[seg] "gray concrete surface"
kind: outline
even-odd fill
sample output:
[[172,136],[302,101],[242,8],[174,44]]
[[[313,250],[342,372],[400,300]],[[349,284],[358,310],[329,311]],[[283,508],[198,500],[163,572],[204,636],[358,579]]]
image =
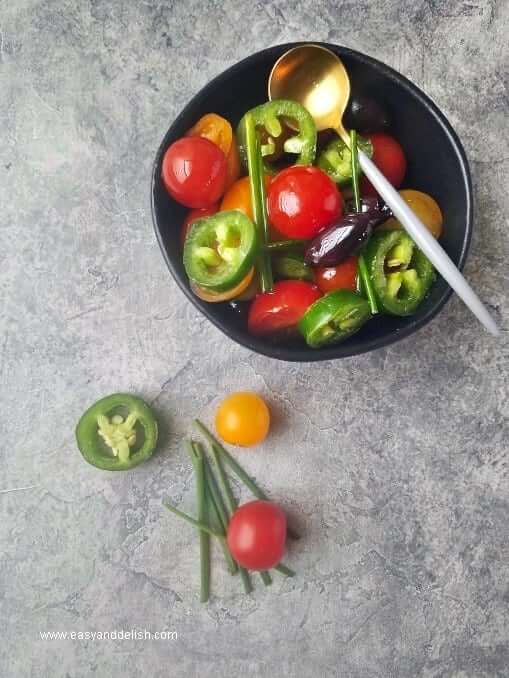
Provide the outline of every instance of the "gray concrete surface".
[[[508,0],[442,0],[333,2],[258,1],[6,0],[0,6],[0,459],[0,606],[2,623],[1,678],[183,676],[338,678],[481,678],[509,676],[509,525],[507,289],[509,133]],[[472,166],[476,196],[475,235],[466,273],[495,311],[505,331],[498,343],[485,334],[456,298],[426,330],[386,350],[331,364],[297,366],[269,361],[229,342],[188,304],[169,277],[152,233],[147,186],[153,154],[170,120],[200,87],[230,64],[260,47],[299,38],[336,41],[382,59],[414,80],[443,108],[463,140]],[[199,605],[196,534],[160,509],[164,497],[192,510],[192,476],[180,442],[197,413],[209,422],[221,395],[239,388],[257,389],[268,398],[277,418],[274,432],[263,448],[239,454],[247,467],[289,511],[305,536],[290,548],[287,560],[299,573],[293,581],[277,578],[270,590],[259,586],[250,598],[225,574],[219,557],[214,567],[213,601],[206,607]],[[88,467],[75,448],[72,429],[84,408],[103,394],[120,390],[135,391],[154,402],[164,426],[162,447],[151,462],[130,473],[113,475]],[[133,629],[178,632],[175,640],[42,640],[41,631],[95,632]]]

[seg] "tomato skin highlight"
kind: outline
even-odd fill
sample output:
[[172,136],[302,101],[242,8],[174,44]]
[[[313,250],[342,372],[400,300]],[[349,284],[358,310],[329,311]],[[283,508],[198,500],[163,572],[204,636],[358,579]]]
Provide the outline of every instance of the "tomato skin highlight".
[[257,394],[253,392],[239,392],[232,394],[223,400],[217,411],[215,421],[216,431],[222,440],[231,444],[247,447],[258,444],[266,438],[270,427],[270,412],[264,400]]
[[293,166],[285,169],[273,178],[268,191],[268,214],[271,225],[288,238],[311,239],[343,214],[343,204],[341,195],[335,184],[326,173],[316,167],[302,166]]
[[220,148],[207,139],[200,137],[184,137],[173,143],[167,150],[164,156],[162,166],[162,179],[167,191],[176,201],[190,208],[198,208],[209,207],[218,201],[224,191],[226,179],[227,167],[226,158]]
[[248,318],[248,330],[251,334],[261,336],[296,330],[299,321],[311,304],[321,297],[321,293],[316,286],[308,282],[297,280],[284,280],[275,283],[272,292],[261,293],[257,295],[250,306]]
[[314,275],[315,282],[318,287],[324,294],[337,289],[348,289],[356,292],[357,285],[358,258],[354,256],[350,256],[338,265],[334,267],[319,267],[315,268]]
[[190,211],[182,225],[181,230],[181,240],[183,245],[191,224],[198,219],[213,215],[217,213],[218,209],[218,204],[211,205],[213,206],[202,208],[196,208]]
[[281,508],[272,502],[261,500],[256,500],[241,505],[233,515],[228,526],[227,537],[227,543],[233,557],[241,566],[251,570],[267,570],[278,564],[282,559],[285,549],[287,524],[286,517]]
[[[403,149],[397,140],[393,137],[387,134],[381,133],[374,133],[367,135],[373,146],[373,155],[372,160],[374,163],[392,185],[397,189],[402,184],[407,168],[407,161]],[[377,195],[377,191],[366,177],[362,175],[361,180],[361,193],[364,195]]]

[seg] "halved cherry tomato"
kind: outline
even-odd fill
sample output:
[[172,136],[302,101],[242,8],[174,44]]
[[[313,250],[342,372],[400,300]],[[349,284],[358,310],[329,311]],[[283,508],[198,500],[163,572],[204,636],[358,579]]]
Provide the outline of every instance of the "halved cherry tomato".
[[217,213],[218,209],[218,204],[215,204],[209,207],[201,208],[194,209],[189,212],[185,220],[182,225],[181,232],[181,239],[182,245],[184,242],[190,227],[192,223],[198,219],[213,215]]
[[265,401],[255,392],[238,392],[232,394],[223,400],[216,413],[215,424],[216,429],[221,439],[228,443],[246,447],[258,444],[264,440],[268,433],[270,426],[270,413]]
[[227,538],[228,547],[233,557],[241,566],[251,570],[266,570],[272,568],[280,562],[284,554],[285,548],[287,524],[286,517],[281,508],[272,502],[261,500],[255,500],[242,505],[235,511],[228,525]]
[[[374,163],[392,185],[397,188],[402,184],[405,175],[407,166],[406,158],[402,148],[398,141],[393,137],[383,133],[373,133],[366,136],[373,144],[373,155],[372,160]],[[366,177],[362,175],[361,182],[361,191],[363,195],[377,195],[377,192]]]
[[214,113],[208,113],[201,117],[195,125],[187,132],[186,136],[193,137],[201,137],[209,140],[221,149],[225,156],[228,156],[232,145],[233,135],[232,125],[224,118]]
[[237,298],[247,291],[253,280],[255,271],[254,266],[245,277],[241,281],[239,284],[229,290],[222,292],[215,292],[201,287],[192,282],[190,284],[191,289],[195,295],[204,301],[211,303],[217,303],[231,300]]
[[281,334],[286,335],[291,334],[296,328],[298,323],[306,311],[317,299],[321,297],[321,293],[316,286],[308,282],[297,280],[283,280],[275,283],[272,291],[258,294],[250,306],[248,318],[248,329],[250,333],[257,335]]
[[[220,205],[220,211],[235,210],[241,211],[253,221],[254,218],[251,199],[250,178],[247,176],[239,179],[227,190]],[[268,189],[272,178],[266,175],[264,178],[266,190]]]
[[236,138],[231,125],[228,120],[214,113],[207,113],[187,132],[186,136],[197,136],[205,138],[209,140],[220,148],[226,156],[227,162],[227,167],[226,188],[232,185],[238,178],[240,174],[240,160]]
[[356,256],[351,256],[335,267],[320,267],[315,269],[314,274],[315,283],[324,294],[333,290],[340,289],[348,289],[354,291],[357,289],[357,275],[358,261]]
[[320,231],[342,215],[343,207],[341,195],[335,184],[326,173],[316,167],[304,166],[293,166],[285,169],[272,179],[268,192],[268,212],[269,220],[276,229],[287,237],[308,239],[312,238]]
[[[404,189],[398,193],[416,214],[434,237],[438,239],[442,235],[443,216],[439,206],[435,200],[429,195],[420,191],[408,189]],[[379,227],[380,230],[391,230],[403,228],[400,222],[392,216]]]
[[227,165],[224,153],[213,143],[207,139],[200,137],[184,137],[173,143],[167,150],[164,156],[162,166],[162,180],[169,194],[178,202],[188,207],[195,208],[209,207],[219,200],[224,191],[226,178]]

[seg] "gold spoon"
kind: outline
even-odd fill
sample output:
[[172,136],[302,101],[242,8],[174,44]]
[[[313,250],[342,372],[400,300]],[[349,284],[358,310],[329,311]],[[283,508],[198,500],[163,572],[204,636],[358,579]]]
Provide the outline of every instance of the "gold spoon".
[[268,91],[269,99],[289,99],[299,102],[309,111],[315,122],[318,131],[333,129],[349,146],[349,136],[342,123],[342,118],[350,98],[350,80],[342,61],[334,54],[324,47],[309,44],[293,48],[286,52],[276,61],[269,76]]
[[[312,115],[318,131],[334,129],[346,144],[350,145],[349,135],[341,122],[350,97],[350,83],[348,74],[342,62],[333,52],[319,45],[307,44],[290,49],[276,61],[269,76],[268,89],[269,99],[289,99],[301,103]],[[371,160],[359,149],[359,163],[364,173],[398,220],[435,267],[490,333],[497,336],[500,330],[486,308],[444,250]]]

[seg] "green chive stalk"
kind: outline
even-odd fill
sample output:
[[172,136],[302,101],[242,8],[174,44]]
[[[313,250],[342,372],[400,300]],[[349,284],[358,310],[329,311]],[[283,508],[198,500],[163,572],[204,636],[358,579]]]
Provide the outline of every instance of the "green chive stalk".
[[199,530],[209,535],[220,539],[222,535],[218,532],[214,530],[204,523],[181,511],[172,505],[168,503],[163,502],[163,506],[173,513],[187,522],[192,525]]
[[263,162],[259,140],[257,136],[254,120],[251,114],[247,113],[245,117],[246,141],[246,150],[251,192],[254,220],[258,231],[259,243],[259,252],[257,260],[257,266],[260,278],[261,292],[271,291],[273,287],[273,279],[270,258],[265,249],[269,239],[269,231],[266,204],[266,194],[264,180]]
[[[356,130],[350,130],[350,137],[351,164],[352,172],[352,183],[355,209],[356,213],[361,211],[361,204],[359,186],[359,176],[358,143]],[[361,290],[365,293],[370,305],[371,314],[378,314],[378,308],[375,295],[365,260],[364,256],[361,251],[358,258],[358,272]]]
[[272,253],[275,252],[297,249],[301,250],[304,248],[306,241],[298,239],[287,239],[289,240],[284,240],[272,242],[267,243],[266,248],[268,250]]
[[[196,492],[197,504],[197,517],[198,521],[208,524],[208,516],[205,492],[205,480],[204,471],[203,454],[200,448],[194,446],[190,441],[186,441],[186,445],[191,458],[195,473]],[[200,602],[208,602],[210,595],[210,535],[201,531],[199,532],[200,553]]]
[[[237,504],[232,491],[220,459],[214,447],[211,447],[211,453],[213,461],[218,473],[219,485],[223,494],[230,517],[233,515],[237,507]],[[250,593],[253,589],[249,574],[247,570],[239,565],[239,571],[245,592]]]
[[[219,452],[224,461],[244,484],[257,499],[271,501],[267,495],[245,471],[241,466],[215,437],[204,425],[200,420],[195,419],[194,424],[215,449]],[[287,533],[290,538],[296,540],[300,538],[291,528],[287,528]]]

